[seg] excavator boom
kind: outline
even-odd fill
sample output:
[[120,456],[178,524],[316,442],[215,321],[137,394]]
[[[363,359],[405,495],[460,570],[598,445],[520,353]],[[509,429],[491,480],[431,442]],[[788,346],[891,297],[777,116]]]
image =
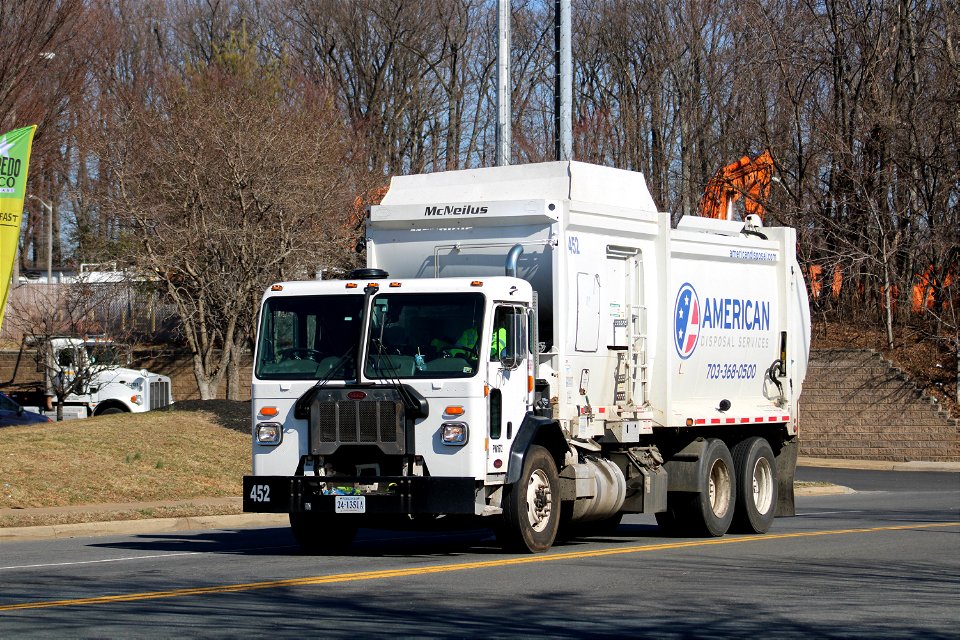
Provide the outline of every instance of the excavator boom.
[[773,169],[773,159],[768,149],[752,160],[748,156],[744,156],[737,161],[718,170],[708,183],[698,207],[699,216],[720,219],[733,219],[733,205],[739,198],[744,197],[745,215],[756,214],[763,220],[765,213],[765,204],[768,198]]

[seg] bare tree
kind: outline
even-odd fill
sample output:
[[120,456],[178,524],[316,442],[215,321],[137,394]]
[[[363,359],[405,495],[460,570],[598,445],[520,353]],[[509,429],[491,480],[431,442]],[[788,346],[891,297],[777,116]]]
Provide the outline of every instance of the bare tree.
[[279,60],[258,60],[255,44],[242,32],[218,48],[212,63],[189,70],[185,77],[169,72],[139,103],[118,103],[124,116],[106,128],[102,155],[117,187],[104,195],[104,205],[118,215],[126,213],[138,251],[127,258],[151,270],[178,311],[183,337],[192,354],[194,372],[202,399],[214,398],[240,348],[252,334],[256,303],[264,288],[277,279],[310,277],[316,270],[349,264],[350,231],[345,224],[354,192],[350,170],[352,142],[337,119],[328,94],[288,73]]

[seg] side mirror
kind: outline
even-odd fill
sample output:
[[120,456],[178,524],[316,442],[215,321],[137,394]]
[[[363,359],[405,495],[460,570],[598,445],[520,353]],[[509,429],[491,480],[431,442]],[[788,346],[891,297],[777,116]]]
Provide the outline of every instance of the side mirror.
[[521,364],[527,354],[526,323],[526,318],[525,314],[515,313],[507,316],[506,337],[506,347],[501,356],[501,362],[504,367],[511,370],[518,368]]

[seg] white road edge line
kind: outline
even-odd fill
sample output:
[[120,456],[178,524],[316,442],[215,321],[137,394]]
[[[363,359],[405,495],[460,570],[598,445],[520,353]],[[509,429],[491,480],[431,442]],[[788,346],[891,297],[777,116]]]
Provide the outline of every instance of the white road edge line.
[[58,567],[104,563],[161,558],[182,556],[197,555],[202,552],[182,552],[180,553],[175,553],[115,558],[84,561],[54,563],[10,566],[0,567],[0,571],[7,570]]

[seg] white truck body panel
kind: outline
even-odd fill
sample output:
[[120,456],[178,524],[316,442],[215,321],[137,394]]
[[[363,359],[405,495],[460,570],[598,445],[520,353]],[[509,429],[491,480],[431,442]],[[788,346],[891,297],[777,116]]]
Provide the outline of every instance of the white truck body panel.
[[[809,342],[809,317],[804,286],[795,258],[795,232],[785,228],[762,229],[767,239],[742,235],[743,223],[686,217],[672,230],[667,215],[657,213],[641,174],[572,162],[491,168],[394,178],[381,206],[372,207],[367,229],[368,266],[381,268],[398,278],[486,277],[503,273],[505,256],[514,243],[524,246],[516,275],[530,282],[539,295],[541,339],[548,342],[539,362],[555,399],[555,414],[575,435],[600,436],[627,417],[638,420],[642,429],[708,424],[789,423],[791,433],[796,433],[796,403],[805,373]],[[640,360],[628,383],[637,412],[617,411],[615,368],[629,334]],[[782,393],[763,375],[780,354],[781,334],[786,334],[787,360]],[[686,344],[679,346],[674,336],[681,313],[697,313],[692,324],[683,320]],[[682,290],[691,294],[689,310],[677,296]]]

